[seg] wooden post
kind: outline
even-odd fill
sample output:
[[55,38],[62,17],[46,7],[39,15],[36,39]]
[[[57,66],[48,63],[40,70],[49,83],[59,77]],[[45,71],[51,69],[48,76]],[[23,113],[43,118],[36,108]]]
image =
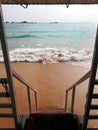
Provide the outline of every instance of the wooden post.
[[85,110],[83,124],[83,130],[86,130],[87,128],[90,111],[90,109],[92,98],[92,96],[94,88],[96,75],[98,63],[98,26],[97,28],[96,39],[95,44],[93,56],[91,68],[91,77],[90,75],[88,90],[87,97]]
[[31,102],[30,93],[30,89],[27,85],[27,89],[28,101],[29,111],[30,115],[32,111],[31,106]]
[[15,93],[13,85],[13,82],[11,70],[10,63],[8,50],[7,39],[5,33],[5,29],[3,17],[2,8],[0,3],[0,37],[2,50],[4,59],[5,66],[6,72],[7,77],[8,81],[9,88],[11,97],[12,107],[14,118],[15,126],[17,129],[18,121],[17,106],[16,107]]
[[74,111],[74,107],[75,95],[75,91],[76,87],[73,87],[72,92],[72,96],[71,109],[72,114]]
[[68,91],[66,91],[65,100],[65,109],[63,110],[67,111],[67,105],[68,95]]

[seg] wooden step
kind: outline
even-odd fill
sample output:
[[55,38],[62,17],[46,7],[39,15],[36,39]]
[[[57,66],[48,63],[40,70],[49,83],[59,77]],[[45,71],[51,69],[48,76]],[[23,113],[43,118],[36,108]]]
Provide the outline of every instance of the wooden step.
[[98,79],[95,80],[95,85],[98,85]]
[[5,83],[7,84],[8,82],[7,78],[0,78],[0,84],[4,84],[2,83],[6,84]]
[[46,113],[38,112],[40,113],[35,113],[31,114],[29,118],[26,121],[24,128],[24,130],[65,130],[63,129],[69,130],[73,129],[76,130],[80,130],[80,126],[79,122],[80,123],[78,119],[78,116],[70,113],[52,113],[54,112],[50,113],[48,113],[44,112]]
[[9,113],[0,113],[0,118],[13,118],[14,117],[13,114]]
[[98,94],[94,94],[93,93],[92,98],[97,99],[98,99]]
[[[3,97],[8,98],[7,94],[5,92],[1,92],[0,95],[0,97],[2,97],[5,98]],[[9,96],[11,95],[9,94],[8,92]]]
[[94,120],[98,119],[98,115],[89,115],[89,119],[96,119]]
[[87,128],[87,130],[98,130],[98,128]]
[[0,108],[11,108],[13,106],[9,103],[1,103],[0,106]]
[[98,109],[98,105],[94,104],[90,106],[90,110],[91,109],[95,110]]
[[15,130],[15,128],[0,128],[0,130]]

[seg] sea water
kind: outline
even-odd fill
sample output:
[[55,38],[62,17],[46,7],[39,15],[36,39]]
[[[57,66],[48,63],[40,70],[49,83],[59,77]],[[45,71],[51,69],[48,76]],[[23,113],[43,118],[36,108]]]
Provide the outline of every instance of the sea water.
[[[12,62],[20,61],[37,62],[48,63],[63,62],[74,61],[76,64],[76,60],[78,62],[90,60],[92,59],[94,45],[95,41],[97,25],[96,24],[88,23],[63,23],[52,22],[48,23],[6,23],[5,26],[6,33],[8,45],[10,53],[10,58]],[[3,60],[2,53],[0,50],[0,59],[1,63]]]

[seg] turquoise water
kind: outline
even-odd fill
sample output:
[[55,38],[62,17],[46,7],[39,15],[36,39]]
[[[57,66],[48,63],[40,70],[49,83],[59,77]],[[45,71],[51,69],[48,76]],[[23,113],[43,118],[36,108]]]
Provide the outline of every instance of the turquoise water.
[[36,47],[45,48],[63,48],[67,47],[72,48],[91,48],[93,47],[96,33],[96,24],[71,23],[15,23],[13,24],[9,23],[11,24],[6,24],[7,40],[8,38],[9,47],[10,49],[21,48],[38,48]]
[[[7,23],[9,24],[5,24],[6,29],[6,33],[7,37],[8,45],[10,52],[10,58],[12,62],[20,61],[35,62],[50,63],[54,63],[59,61],[61,62],[65,62],[69,61],[74,62],[75,60],[75,65],[77,60],[78,64],[82,61],[87,61],[92,59],[93,52],[93,49],[95,41],[97,25],[95,24],[67,23]],[[0,62],[4,61],[3,60],[2,51],[0,51]],[[87,62],[86,62],[84,62],[83,65],[84,67]]]

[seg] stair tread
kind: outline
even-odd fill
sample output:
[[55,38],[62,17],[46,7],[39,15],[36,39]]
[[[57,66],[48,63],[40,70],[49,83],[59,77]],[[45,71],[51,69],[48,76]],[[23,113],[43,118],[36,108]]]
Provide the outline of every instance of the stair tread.
[[[0,97],[3,97],[8,98],[8,95],[4,92],[0,92]],[[10,94],[8,92],[9,96],[10,98]]]
[[96,104],[92,104],[90,107],[90,109],[98,109],[98,105]]
[[98,130],[98,128],[87,128],[87,130]]
[[13,114],[11,113],[0,113],[0,117],[3,118],[12,118],[13,116]]
[[9,103],[0,103],[0,108],[11,108],[13,106]]
[[98,97],[98,93],[94,93],[92,96],[92,98],[97,99]]
[[96,79],[95,82],[96,85],[98,85],[98,79]]
[[78,120],[77,122],[78,118],[76,117],[77,116],[71,113],[67,113],[63,112],[64,113],[60,112],[62,113],[58,112],[60,113],[54,112],[39,112],[37,113],[32,113],[26,121],[26,123],[24,127],[24,130],[28,130],[26,129],[33,130],[31,129],[36,130],[48,129],[46,130],[52,129],[50,130],[57,129],[66,129],[64,128],[69,129],[79,129],[78,126],[79,128]]
[[0,130],[15,130],[15,128],[0,128]]
[[61,111],[38,111],[40,112],[35,112],[30,114],[30,117],[36,115],[76,115],[74,114],[69,112]]
[[89,115],[89,119],[98,119],[98,115]]

